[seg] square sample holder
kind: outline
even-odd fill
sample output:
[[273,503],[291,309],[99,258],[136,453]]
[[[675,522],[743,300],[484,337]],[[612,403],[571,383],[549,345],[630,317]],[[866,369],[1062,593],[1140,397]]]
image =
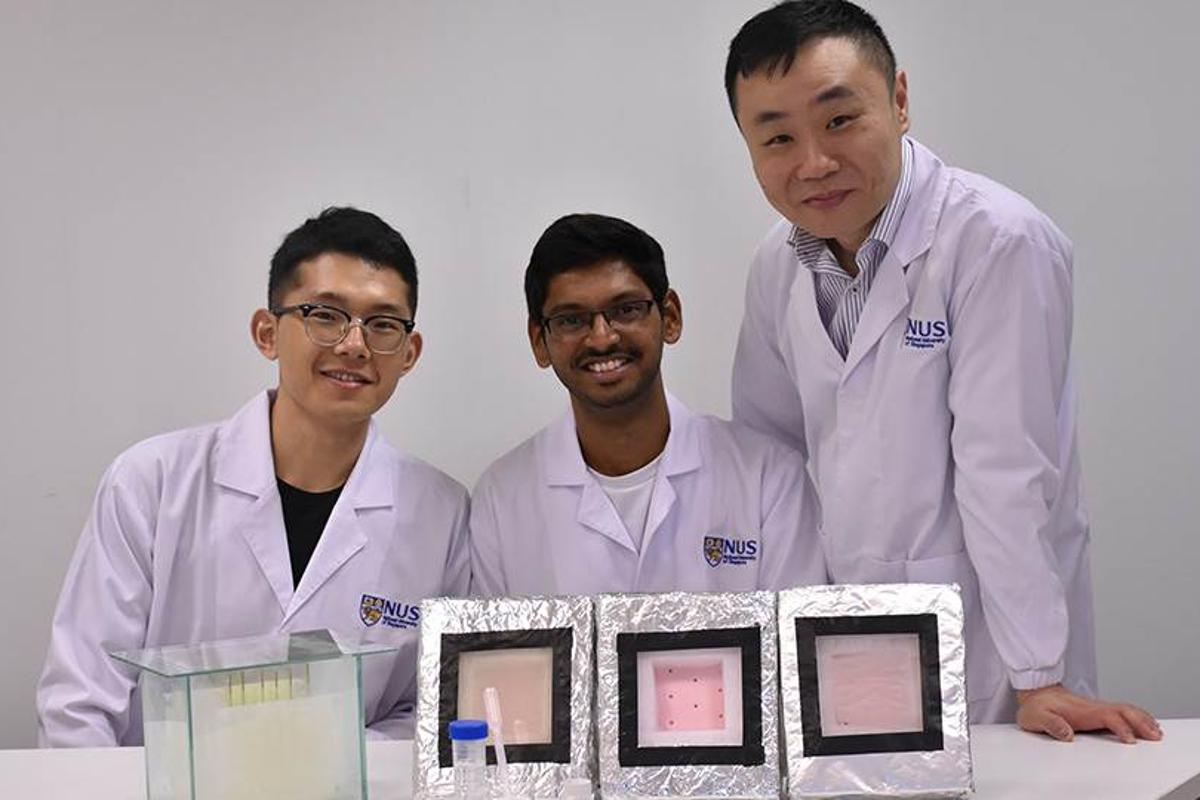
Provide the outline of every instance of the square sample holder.
[[792,798],[900,797],[959,798],[973,791],[967,717],[962,603],[957,585],[892,584],[805,587],[779,592],[780,680],[788,784]]
[[[527,597],[523,598],[439,598],[424,602],[420,641],[414,789],[418,798],[442,797],[454,788],[454,776],[448,727],[453,719],[486,719],[482,690],[491,685],[498,689],[505,737],[509,784],[514,795],[555,798],[567,778],[594,779],[592,708],[594,692],[592,599],[585,597]],[[487,750],[488,765],[497,763],[489,735]]]
[[601,595],[597,600],[597,712],[601,797],[613,800],[660,797],[779,798],[775,594],[767,592],[705,594],[674,592],[665,594]]

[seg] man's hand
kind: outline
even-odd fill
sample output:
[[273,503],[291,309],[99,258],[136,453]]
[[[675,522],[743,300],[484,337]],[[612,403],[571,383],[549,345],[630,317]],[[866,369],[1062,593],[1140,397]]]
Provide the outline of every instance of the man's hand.
[[1076,731],[1108,730],[1123,743],[1132,744],[1139,738],[1156,741],[1162,738],[1161,729],[1153,716],[1139,707],[1124,703],[1112,703],[1075,694],[1059,684],[1032,690],[1021,690],[1017,692],[1018,703],[1017,724],[1026,731],[1045,733],[1062,741],[1072,741]]

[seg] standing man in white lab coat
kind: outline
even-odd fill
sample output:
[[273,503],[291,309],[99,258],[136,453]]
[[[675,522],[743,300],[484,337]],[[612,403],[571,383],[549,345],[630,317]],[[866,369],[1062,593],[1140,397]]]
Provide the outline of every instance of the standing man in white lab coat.
[[414,330],[418,271],[404,238],[376,215],[350,208],[330,208],[288,235],[270,263],[269,306],[253,312],[250,328],[255,347],[278,366],[278,388],[260,393],[227,421],[150,438],[118,456],[104,476],[66,578],[54,620],[47,660],[36,694],[42,746],[103,746],[141,743],[141,706],[134,673],[108,656],[107,652],[269,633],[327,628],[397,645],[399,653],[363,659],[364,709],[369,735],[392,738],[410,735],[415,690],[416,631],[422,597],[465,593],[468,584],[467,499],[464,488],[431,466],[392,449],[371,421],[421,355],[422,336]]
[[692,412],[664,391],[660,368],[664,345],[676,343],[682,332],[681,301],[668,282],[662,248],[649,234],[621,219],[578,213],[553,222],[535,245],[525,277],[529,339],[537,365],[553,370],[570,394],[570,407],[562,417],[495,462],[480,478],[471,502],[472,591],[486,595],[573,594],[646,591],[741,591],[827,582],[827,575],[817,533],[815,504],[802,459],[794,451],[749,428]]
[[752,265],[733,377],[734,417],[806,453],[820,499],[824,542],[834,582],[958,582],[966,606],[968,693],[972,721],[1016,720],[1024,727],[1068,740],[1076,730],[1108,729],[1125,741],[1160,736],[1154,719],[1136,707],[1097,701],[1087,522],[1081,498],[1070,360],[1072,254],[1069,240],[1027,200],[986,178],[946,166],[934,154],[909,137],[908,86],[882,30],[867,12],[843,0],[783,2],[748,21],[731,43],[725,74],[727,95],[765,197],[783,217],[760,246]]

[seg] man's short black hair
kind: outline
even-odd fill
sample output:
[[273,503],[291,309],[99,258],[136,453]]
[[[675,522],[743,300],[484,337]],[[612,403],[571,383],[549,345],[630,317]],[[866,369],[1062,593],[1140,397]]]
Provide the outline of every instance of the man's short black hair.
[[791,69],[798,51],[811,41],[832,37],[840,37],[852,40],[860,50],[884,75],[890,91],[894,89],[896,61],[893,51],[882,29],[871,14],[847,0],[787,0],[755,16],[745,23],[731,42],[725,69],[725,84],[729,105],[737,119],[736,82],[739,76],[746,78],[762,70],[769,75],[786,73]]
[[658,242],[643,230],[621,219],[597,214],[572,214],[558,219],[547,228],[534,246],[524,280],[529,319],[541,322],[544,318],[544,308],[549,284],[556,275],[575,269],[589,267],[616,260],[626,263],[648,287],[656,303],[661,304],[669,287],[663,251]]
[[268,283],[268,302],[272,308],[277,307],[283,293],[293,286],[296,279],[296,271],[300,264],[326,253],[335,253],[358,257],[378,268],[394,269],[407,284],[409,313],[416,316],[418,281],[415,259],[404,238],[377,215],[351,207],[329,207],[288,234],[272,258]]

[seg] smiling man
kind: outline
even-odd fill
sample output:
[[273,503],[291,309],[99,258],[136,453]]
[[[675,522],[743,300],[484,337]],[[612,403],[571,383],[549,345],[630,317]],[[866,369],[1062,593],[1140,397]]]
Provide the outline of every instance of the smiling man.
[[728,98],[765,197],[784,218],[769,232],[752,265],[733,377],[734,417],[806,453],[820,499],[830,573],[836,583],[956,582],[962,587],[966,613],[968,691],[972,721],[1018,720],[1022,726],[1066,739],[1076,730],[1108,728],[1124,740],[1159,737],[1156,722],[1139,708],[1091,699],[1096,687],[1088,527],[1081,497],[1070,359],[1072,254],[1069,240],[1027,200],[986,178],[948,166],[906,134],[910,126],[908,81],[875,19],[843,0],[784,2],[748,21],[731,43],[725,75]]
[[662,249],[650,235],[623,220],[584,213],[553,222],[535,245],[525,277],[529,340],[538,366],[552,369],[570,395],[570,409],[560,419],[495,462],[480,479],[471,502],[472,591],[485,595],[578,594],[642,591],[734,591],[826,582],[812,493],[799,455],[761,434],[713,417],[694,414],[664,390],[660,367],[664,346],[679,341],[683,325],[680,298],[668,283]]
[[417,298],[417,265],[404,238],[375,215],[350,208],[330,208],[288,235],[271,261],[267,307],[253,313],[250,332],[258,351],[278,364],[278,388],[258,394],[228,421],[163,435],[138,443],[116,459],[104,476],[69,570],[53,623],[49,655],[36,693],[42,746],[97,746],[141,743],[141,706],[134,675],[108,656],[107,652],[321,627],[397,645],[398,654],[363,659],[364,712],[369,734],[386,737],[410,736],[415,687],[416,632],[421,598],[467,591],[467,495],[462,487],[427,464],[397,452],[382,438],[371,421],[421,355],[422,337],[413,329]]

